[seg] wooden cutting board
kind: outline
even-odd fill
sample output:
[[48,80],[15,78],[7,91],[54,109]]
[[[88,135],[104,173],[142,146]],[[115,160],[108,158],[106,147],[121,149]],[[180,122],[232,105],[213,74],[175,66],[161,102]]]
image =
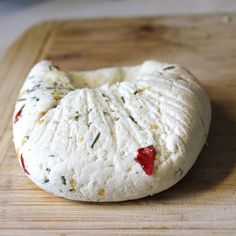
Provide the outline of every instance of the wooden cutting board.
[[[0,235],[7,235],[147,235],[236,235],[236,170],[235,166],[236,154],[236,14],[226,16],[220,15],[164,17],[121,19],[50,21],[39,24],[31,28],[18,39],[6,53],[0,64],[0,197]],[[50,195],[36,187],[23,173],[17,160],[12,141],[11,119],[14,105],[19,90],[26,75],[33,64],[43,58],[50,59],[64,70],[91,69],[108,66],[134,65],[146,59],[155,59],[172,63],[177,63],[186,67],[196,75],[209,95],[212,103],[213,115],[210,133],[207,143],[194,166],[184,179],[169,190],[148,198],[120,203],[84,203],[71,201]]]

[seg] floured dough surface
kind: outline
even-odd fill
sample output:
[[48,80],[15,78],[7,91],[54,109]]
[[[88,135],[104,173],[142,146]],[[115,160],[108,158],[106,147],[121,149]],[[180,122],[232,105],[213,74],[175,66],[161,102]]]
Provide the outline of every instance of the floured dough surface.
[[[66,73],[56,68],[48,61],[41,61],[33,67],[25,81],[16,104],[13,122],[13,135],[18,157],[23,169],[31,180],[41,188],[56,195],[71,199],[85,201],[120,201],[139,198],[155,194],[168,188],[180,180],[192,166],[200,152],[206,140],[210,123],[211,111],[209,99],[197,80],[187,71],[178,65],[171,65],[154,61],[147,61],[138,66],[132,67],[102,69],[88,72],[70,72]],[[149,176],[136,160],[138,149],[150,146],[154,147],[156,151],[154,162],[153,173]]]

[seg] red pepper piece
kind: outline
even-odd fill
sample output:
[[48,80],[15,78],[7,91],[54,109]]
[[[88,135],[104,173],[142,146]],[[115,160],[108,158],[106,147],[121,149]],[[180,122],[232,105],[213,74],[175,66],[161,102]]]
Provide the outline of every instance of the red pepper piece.
[[23,109],[25,105],[24,104],[16,114],[14,119],[14,123],[18,122],[19,119],[21,115]]
[[140,164],[147,175],[152,175],[154,170],[154,163],[156,152],[154,146],[149,146],[147,147],[146,147],[138,149],[138,153],[136,158],[134,160]]
[[30,175],[25,166],[23,155],[21,154],[20,160],[21,162],[22,167],[25,173],[28,173],[26,174]]

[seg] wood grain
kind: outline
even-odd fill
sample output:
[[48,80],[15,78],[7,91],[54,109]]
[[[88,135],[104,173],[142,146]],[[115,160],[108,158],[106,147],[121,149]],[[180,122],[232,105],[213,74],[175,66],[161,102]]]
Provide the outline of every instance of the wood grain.
[[[228,21],[221,15],[189,16],[118,19],[52,21],[42,23],[31,28],[11,46],[0,63],[0,196],[0,235],[156,235],[236,235],[236,171],[235,167],[236,151],[236,15],[229,15]],[[193,168],[182,181],[167,191],[148,198],[120,203],[99,204],[75,202],[52,196],[36,187],[23,173],[18,163],[12,142],[11,118],[15,101],[22,83],[31,66],[37,61],[43,59],[50,59],[64,70],[91,69],[107,66],[133,65],[141,62],[146,59],[153,59],[181,64],[186,67],[198,77],[211,99],[213,111],[212,125],[207,143]]]

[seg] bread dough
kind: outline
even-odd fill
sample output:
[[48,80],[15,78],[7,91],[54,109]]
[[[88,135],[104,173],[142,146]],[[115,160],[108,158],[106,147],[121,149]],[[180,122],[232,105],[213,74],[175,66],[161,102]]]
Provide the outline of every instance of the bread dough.
[[[27,77],[20,93],[15,109],[13,120],[13,132],[14,142],[18,157],[23,169],[30,179],[41,188],[56,195],[69,199],[85,201],[121,201],[140,198],[160,192],[170,187],[179,181],[190,169],[200,152],[206,140],[209,128],[211,116],[211,109],[208,97],[194,76],[183,68],[177,65],[172,65],[155,61],[146,61],[141,65],[130,67],[108,68],[91,71],[62,72],[49,61],[41,61],[34,66]],[[151,144],[156,150],[154,162],[153,173],[148,175],[140,163],[135,160],[139,148],[149,147]]]

